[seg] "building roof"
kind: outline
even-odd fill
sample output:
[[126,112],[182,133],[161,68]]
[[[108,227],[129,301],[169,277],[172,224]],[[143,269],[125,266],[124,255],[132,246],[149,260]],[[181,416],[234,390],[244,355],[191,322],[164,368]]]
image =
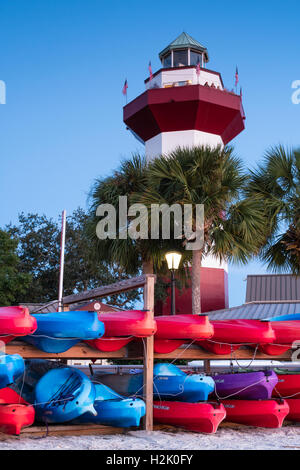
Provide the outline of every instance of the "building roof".
[[209,312],[208,313],[211,320],[239,319],[265,319],[278,316],[290,314],[300,313],[300,300],[297,302],[255,302],[243,304],[243,305],[226,309]]
[[248,275],[247,278],[246,299],[246,303],[259,301],[263,302],[274,301],[300,301],[300,277],[287,274],[269,274],[267,275]]
[[187,33],[183,32],[178,37],[159,53],[159,55],[160,61],[169,51],[173,50],[185,48],[191,48],[200,52],[204,52],[206,57],[206,59],[207,63],[209,59],[208,54],[208,52],[205,46],[201,45],[199,42],[194,39],[189,35]]
[[39,313],[49,313],[54,312],[58,310],[58,302],[59,301],[55,300],[47,303],[22,303],[18,305],[28,308],[30,314]]

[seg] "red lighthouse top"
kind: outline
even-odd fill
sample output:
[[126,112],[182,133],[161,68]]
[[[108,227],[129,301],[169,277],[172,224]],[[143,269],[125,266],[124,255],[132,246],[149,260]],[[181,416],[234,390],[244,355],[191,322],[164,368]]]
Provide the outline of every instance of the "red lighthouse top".
[[[124,122],[138,137],[146,143],[156,136],[166,133],[172,133],[174,145],[179,145],[182,140],[178,133],[185,131],[194,131],[200,133],[204,144],[206,138],[211,142],[211,136],[216,136],[220,142],[227,144],[244,129],[244,113],[241,96],[225,89],[220,73],[205,68],[209,58],[207,49],[186,33],[182,33],[181,35],[160,52],[159,56],[163,67],[145,80],[146,91],[124,107]],[[191,136],[191,145],[198,142],[200,137]]]

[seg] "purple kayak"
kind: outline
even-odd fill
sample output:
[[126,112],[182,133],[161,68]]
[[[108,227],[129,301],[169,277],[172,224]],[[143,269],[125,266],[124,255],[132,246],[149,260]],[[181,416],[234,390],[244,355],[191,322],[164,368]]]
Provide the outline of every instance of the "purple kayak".
[[223,399],[227,398],[240,399],[261,399],[263,400],[272,398],[272,392],[278,381],[278,377],[274,371],[258,371],[256,372],[246,372],[238,373],[218,374],[212,378],[215,380],[216,396]]

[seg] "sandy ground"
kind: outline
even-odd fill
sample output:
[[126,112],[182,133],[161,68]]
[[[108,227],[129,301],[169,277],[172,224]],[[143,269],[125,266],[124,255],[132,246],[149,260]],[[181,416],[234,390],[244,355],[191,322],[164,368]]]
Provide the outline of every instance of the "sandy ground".
[[212,450],[273,450],[277,449],[285,450],[300,449],[300,426],[290,425],[279,429],[267,429],[243,427],[236,429],[220,428],[215,435],[209,435],[184,432],[167,432],[157,431],[150,433],[143,431],[130,431],[126,434],[99,436],[30,438],[8,438],[0,443],[0,450],[94,450]]

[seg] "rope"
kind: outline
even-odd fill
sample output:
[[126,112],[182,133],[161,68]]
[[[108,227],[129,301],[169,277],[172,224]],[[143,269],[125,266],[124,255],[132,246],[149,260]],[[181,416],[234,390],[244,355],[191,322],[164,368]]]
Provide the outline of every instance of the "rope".
[[194,340],[185,347],[176,357],[170,364],[173,364],[176,360],[183,355],[185,351],[189,349],[195,341],[197,341],[196,339]]
[[235,354],[234,350],[231,351],[231,355],[233,359],[234,360],[235,360],[237,364],[241,369],[245,369],[245,370],[249,369],[254,361],[258,350],[259,344],[257,344],[255,349],[254,352],[252,359],[251,359],[249,364],[247,366],[243,366],[239,364],[238,360],[235,356]]
[[282,396],[275,386],[274,389],[281,399],[287,399],[291,398],[300,394],[300,391],[292,395],[288,396]]

